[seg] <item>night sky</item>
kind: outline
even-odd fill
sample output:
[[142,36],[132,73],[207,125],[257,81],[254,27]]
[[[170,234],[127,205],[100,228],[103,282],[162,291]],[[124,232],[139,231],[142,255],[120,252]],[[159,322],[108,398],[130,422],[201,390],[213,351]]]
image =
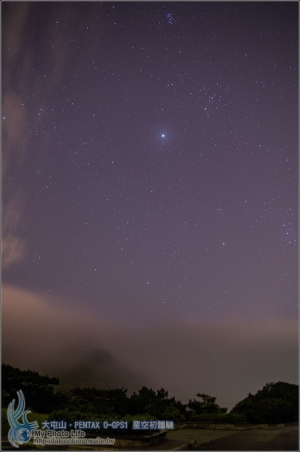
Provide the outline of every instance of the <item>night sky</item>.
[[[41,305],[32,316],[36,325],[45,304],[54,316],[61,308],[71,313],[79,312],[108,331],[104,348],[109,349],[109,331],[115,331],[111,342],[119,334],[119,343],[128,344],[121,352],[131,361],[143,361],[142,352],[130,355],[135,339],[158,348],[165,342],[168,330],[184,360],[190,347],[207,338],[207,348],[220,364],[220,349],[216,344],[233,334],[235,344],[253,339],[252,354],[258,356],[265,373],[251,376],[244,383],[242,396],[266,383],[278,379],[296,383],[297,312],[298,122],[298,2],[68,2],[2,2],[3,261],[3,304],[13,296],[24,309],[23,299],[40,298]],[[273,349],[275,361],[287,356],[287,362],[274,368],[260,357]],[[238,398],[209,386],[211,393],[222,397],[227,404]],[[186,393],[192,398],[203,388],[195,372],[195,388]],[[148,367],[162,366],[163,359],[155,364],[155,356],[148,355]],[[173,391],[179,393],[186,382],[184,375]],[[276,336],[284,350],[281,354],[274,342]],[[259,334],[268,334],[269,348]],[[89,330],[89,320],[85,321],[85,331]],[[28,332],[33,328],[28,319]]]

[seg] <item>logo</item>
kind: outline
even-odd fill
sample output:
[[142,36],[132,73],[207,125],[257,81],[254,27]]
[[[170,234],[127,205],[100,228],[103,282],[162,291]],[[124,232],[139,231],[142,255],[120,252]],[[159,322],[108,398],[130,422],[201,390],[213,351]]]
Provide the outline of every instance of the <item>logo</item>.
[[[27,419],[27,414],[31,412],[30,410],[25,411],[25,398],[21,389],[17,393],[19,401],[18,402],[18,406],[16,410],[14,409],[15,399],[12,400],[9,405],[7,411],[7,416],[10,427],[11,427],[8,433],[8,437],[9,441],[14,447],[19,448],[19,446],[30,441],[32,435],[32,431],[38,428],[38,422],[36,421],[30,423]],[[22,423],[18,422],[18,420],[21,416],[22,420]]]

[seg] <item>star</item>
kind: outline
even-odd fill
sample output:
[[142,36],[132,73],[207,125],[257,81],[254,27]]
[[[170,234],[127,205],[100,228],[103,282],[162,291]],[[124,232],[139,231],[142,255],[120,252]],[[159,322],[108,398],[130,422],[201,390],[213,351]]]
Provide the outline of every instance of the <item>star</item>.
[[161,134],[161,137],[164,138],[165,136],[165,134]]

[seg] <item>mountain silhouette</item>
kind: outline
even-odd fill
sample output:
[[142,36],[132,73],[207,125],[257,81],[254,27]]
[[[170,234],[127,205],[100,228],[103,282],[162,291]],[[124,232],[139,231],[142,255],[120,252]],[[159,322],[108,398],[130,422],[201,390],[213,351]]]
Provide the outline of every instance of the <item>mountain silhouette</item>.
[[62,371],[57,375],[60,381],[59,390],[66,390],[75,387],[94,387],[104,389],[110,389],[124,387],[130,392],[135,391],[147,383],[147,382],[136,374],[123,366],[109,353],[105,350],[101,349],[97,349],[88,353],[86,357],[82,358],[80,362],[67,370]]

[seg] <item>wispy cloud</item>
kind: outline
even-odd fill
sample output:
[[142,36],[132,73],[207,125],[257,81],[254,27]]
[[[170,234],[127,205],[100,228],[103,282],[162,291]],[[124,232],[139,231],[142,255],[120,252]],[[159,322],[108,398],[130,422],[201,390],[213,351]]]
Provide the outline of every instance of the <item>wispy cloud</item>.
[[2,214],[3,218],[2,223],[2,265],[4,269],[13,264],[21,262],[25,256],[27,247],[25,239],[19,235],[19,228],[21,221],[22,211],[24,207],[24,195],[12,193],[8,195],[8,199],[3,202]]
[[26,156],[26,146],[28,139],[27,127],[29,122],[25,104],[22,98],[22,88],[30,70],[30,62],[28,56],[28,51],[22,53],[23,41],[21,37],[24,33],[26,23],[28,15],[28,9],[24,4],[17,7],[14,13],[8,17],[6,25],[3,29],[3,48],[9,49],[3,62],[3,93],[2,116],[2,171],[3,183],[2,240],[2,264],[4,269],[23,260],[26,254],[26,245],[24,237],[21,237],[19,229],[25,198],[21,193],[19,185],[19,178]]

